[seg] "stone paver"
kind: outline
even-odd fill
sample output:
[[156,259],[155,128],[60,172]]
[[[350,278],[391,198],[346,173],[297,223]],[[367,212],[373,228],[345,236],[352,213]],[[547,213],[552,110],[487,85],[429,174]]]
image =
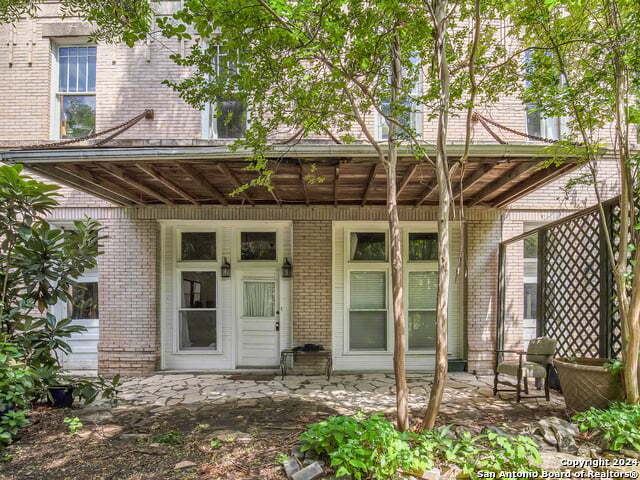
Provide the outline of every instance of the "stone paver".
[[[329,382],[324,376],[289,376],[282,380],[278,377],[269,376],[259,377],[252,375],[245,379],[238,375],[202,374],[169,374],[160,373],[147,377],[127,378],[122,385],[120,398],[125,404],[142,405],[173,406],[207,403],[218,405],[232,402],[248,406],[260,401],[281,401],[292,399],[322,403],[341,413],[384,411],[392,412],[395,405],[395,382],[392,374],[366,374],[334,375]],[[445,392],[442,412],[454,421],[474,423],[474,419],[485,419],[495,417],[499,422],[507,412],[531,416],[532,410],[539,418],[550,413],[559,413],[565,408],[562,396],[552,395],[551,403],[536,399],[516,404],[511,394],[502,394],[498,397],[492,397],[492,379],[465,373],[451,373]],[[415,416],[425,408],[433,375],[411,373],[409,377],[409,406]]]

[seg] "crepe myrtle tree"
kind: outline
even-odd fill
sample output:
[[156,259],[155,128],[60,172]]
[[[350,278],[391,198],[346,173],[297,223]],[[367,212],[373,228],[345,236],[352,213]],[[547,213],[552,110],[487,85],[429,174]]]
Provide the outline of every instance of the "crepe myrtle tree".
[[[294,132],[290,142],[314,134],[328,134],[341,144],[361,140],[372,146],[387,177],[386,201],[389,227],[394,329],[394,365],[397,401],[397,426],[401,431],[409,428],[405,364],[406,332],[403,299],[403,264],[397,200],[396,174],[399,144],[408,145],[417,161],[426,162],[435,169],[439,196],[439,215],[436,374],[424,425],[433,428],[447,374],[447,316],[450,269],[448,232],[451,213],[451,169],[446,152],[448,121],[452,110],[470,117],[479,93],[483,92],[483,101],[495,101],[498,79],[512,78],[504,73],[511,62],[495,62],[505,54],[495,36],[495,25],[486,22],[480,30],[480,14],[495,14],[501,2],[461,1],[330,0],[325,1],[241,0],[232,3],[224,0],[186,0],[183,8],[171,17],[157,20],[164,37],[190,41],[189,53],[171,55],[175,62],[190,69],[190,76],[178,82],[166,81],[186,102],[198,108],[232,97],[248,106],[249,120],[246,132],[233,146],[253,152],[247,168],[256,172],[256,177],[238,190],[256,186],[271,188],[272,165],[264,155],[279,133]],[[435,156],[429,156],[421,133],[408,120],[414,114],[423,114],[427,120],[437,120]],[[378,114],[388,126],[388,139],[379,141],[366,119],[372,113]],[[494,68],[485,68],[483,82],[476,82],[474,68],[481,62]],[[226,62],[219,65],[219,49],[224,49]],[[471,135],[467,135],[466,159]]]
[[[640,8],[635,0],[527,0],[510,3],[514,27],[530,57],[524,69],[528,87],[524,91],[524,99],[545,117],[563,117],[566,121],[566,139],[559,144],[584,162],[587,172],[579,181],[592,185],[597,196],[601,222],[605,231],[610,231],[599,188],[598,165],[605,142],[613,141],[613,149],[609,152],[616,159],[621,193],[619,235],[617,244],[607,235],[606,248],[613,275],[623,335],[623,368],[625,392],[629,403],[640,403],[638,380],[638,358],[640,347],[640,226],[638,203],[640,196],[640,155],[630,147],[633,128],[640,120],[638,100],[640,89]],[[613,125],[612,130],[603,130],[609,125]]]

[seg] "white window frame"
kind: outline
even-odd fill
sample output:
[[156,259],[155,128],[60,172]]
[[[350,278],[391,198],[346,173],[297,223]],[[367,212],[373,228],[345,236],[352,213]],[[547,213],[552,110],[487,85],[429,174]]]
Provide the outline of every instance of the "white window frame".
[[[221,299],[221,243],[221,232],[219,228],[205,227],[175,227],[176,248],[174,254],[175,262],[173,270],[174,274],[173,299],[173,354],[181,355],[224,354],[222,346],[222,335],[221,328],[222,324],[220,314],[222,310]],[[216,311],[216,349],[200,348],[185,350],[180,349],[180,311],[193,311],[191,310]],[[182,272],[215,272],[216,304],[215,308],[202,309],[182,308]],[[182,242],[182,233],[200,233],[198,232],[215,233],[216,251],[216,261],[204,260],[181,260]]]
[[[248,227],[240,227],[234,230],[234,243],[233,248],[235,260],[236,262],[245,266],[254,265],[262,267],[280,264],[282,260],[282,253],[283,247],[282,245],[283,237],[281,229],[277,227],[269,227],[271,226],[261,227],[250,226]],[[272,233],[276,233],[276,260],[243,260],[241,257],[241,235],[243,232]]]
[[[343,327],[344,355],[387,355],[393,350],[393,330],[392,299],[389,234],[388,227],[374,224],[364,224],[344,229],[344,310]],[[386,272],[387,345],[386,350],[350,350],[350,314],[351,310],[350,273],[355,272],[382,271]],[[435,353],[435,348],[409,350],[408,318],[409,308],[409,272],[438,272],[438,260],[424,261],[408,261],[408,243],[409,233],[438,233],[437,222],[406,222],[401,225],[401,233],[403,241],[403,297],[405,320],[405,326],[407,330],[406,347],[408,353],[413,355],[430,354]],[[350,256],[351,248],[351,233],[385,233],[387,256],[387,261],[353,261]],[[415,311],[432,311],[420,309]]]
[[[403,300],[405,312],[405,328],[407,333],[406,337],[406,351],[411,354],[431,354],[435,352],[435,348],[421,349],[409,349],[409,311],[430,311],[437,312],[437,306],[433,310],[417,309],[411,309],[409,306],[409,274],[412,272],[438,272],[438,260],[417,260],[409,261],[409,233],[434,233],[439,234],[436,222],[427,222],[430,224],[425,226],[419,225],[411,225],[403,226],[403,258],[404,270],[403,268],[404,296]],[[438,234],[438,242],[441,241]]]
[[[540,119],[540,136],[547,139],[554,140],[559,140],[566,136],[568,133],[567,117],[546,117],[539,111]],[[524,120],[526,129],[528,134],[532,134],[528,129],[529,108],[527,104],[524,104]],[[526,66],[528,62],[526,51],[522,56],[524,65]],[[552,134],[553,128],[552,124],[556,123],[557,135]],[[524,88],[527,88],[527,80],[521,80]],[[537,142],[539,141],[527,137],[527,142]],[[564,77],[562,77],[560,81],[564,82]]]
[[[412,101],[411,103],[417,108],[410,114],[411,122],[416,124],[412,125],[412,126],[415,131],[418,138],[422,137],[424,128],[423,117],[424,105]],[[375,109],[374,116],[374,135],[376,140],[383,141],[387,140],[388,137],[384,137],[383,134],[382,129],[386,122],[381,114]],[[417,97],[422,96],[424,85],[424,76],[421,68],[417,80],[411,91],[411,95]]]
[[[89,47],[97,47],[97,44],[79,43],[77,38],[72,39],[59,39],[54,43],[51,44],[52,71],[51,80],[51,104],[50,111],[51,117],[50,134],[50,138],[54,140],[61,140],[60,130],[61,126],[60,124],[62,111],[61,105],[62,97],[66,95],[80,95],[93,96],[97,98],[97,79],[98,68],[96,60],[96,90],[92,92],[59,92],[59,52],[60,48]],[[96,105],[96,117],[97,115],[97,103]],[[96,49],[96,59],[98,53]]]
[[[350,229],[350,230],[345,229],[345,232],[348,233],[345,239],[345,244],[346,248],[345,257],[347,263],[358,265],[372,264],[374,265],[385,264],[389,262],[390,254],[390,250],[389,233],[388,228],[382,229],[377,226],[373,227],[367,227]],[[386,256],[385,260],[351,260],[351,233],[384,233],[385,237],[385,252]]]
[[[211,102],[207,102],[202,110],[201,121],[201,135],[204,140],[219,140],[234,141],[241,137],[220,137],[218,136],[216,120],[213,116],[214,111]],[[250,106],[245,104],[246,116],[246,122],[245,129],[249,128],[250,122]],[[219,58],[220,52],[220,45],[216,45],[217,52],[217,58]]]

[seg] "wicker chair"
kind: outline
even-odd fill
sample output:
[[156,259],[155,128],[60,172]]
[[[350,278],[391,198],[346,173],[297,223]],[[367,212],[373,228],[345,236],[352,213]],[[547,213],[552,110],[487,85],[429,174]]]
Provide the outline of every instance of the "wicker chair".
[[[523,389],[527,398],[544,398],[549,402],[549,377],[556,348],[556,340],[545,337],[540,337],[530,341],[526,352],[510,350],[496,350],[496,367],[494,375],[494,387],[493,391],[494,397],[499,392],[516,392],[516,400],[520,403]],[[529,396],[528,378],[544,379],[544,396]],[[510,361],[499,361],[503,353],[513,353],[519,356],[518,360]],[[499,380],[499,374],[517,377],[517,385]],[[497,385],[505,385],[513,388],[507,389],[499,389]]]

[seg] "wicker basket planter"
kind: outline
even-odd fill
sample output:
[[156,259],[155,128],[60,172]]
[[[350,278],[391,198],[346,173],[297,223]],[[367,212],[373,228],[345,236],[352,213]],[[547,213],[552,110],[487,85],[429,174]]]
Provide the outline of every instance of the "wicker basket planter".
[[606,359],[580,358],[571,361],[565,358],[554,359],[554,365],[558,373],[561,387],[569,413],[584,411],[591,407],[606,408],[610,402],[621,399],[623,395],[622,384],[620,380],[612,375],[604,366]]

